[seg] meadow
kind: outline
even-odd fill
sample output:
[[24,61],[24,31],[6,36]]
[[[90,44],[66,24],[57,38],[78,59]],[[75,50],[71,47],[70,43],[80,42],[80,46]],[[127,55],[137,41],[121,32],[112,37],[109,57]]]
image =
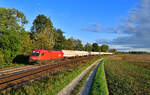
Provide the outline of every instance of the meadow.
[[116,55],[108,57],[105,57],[104,61],[105,65],[104,65],[106,77],[109,93],[111,95],[150,95],[150,55],[134,55],[124,54],[122,55]]

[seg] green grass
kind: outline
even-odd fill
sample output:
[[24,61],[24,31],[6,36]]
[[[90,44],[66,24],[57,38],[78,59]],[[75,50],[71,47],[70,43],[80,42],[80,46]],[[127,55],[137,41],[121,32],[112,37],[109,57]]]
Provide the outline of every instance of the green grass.
[[90,95],[108,95],[109,94],[106,81],[104,67],[104,62],[103,61],[100,63],[95,76],[93,80],[93,81],[90,91]]
[[[143,60],[139,61],[135,60],[134,59],[129,61],[128,59],[124,60],[124,58],[124,57],[129,56],[131,58],[133,58],[131,57],[136,55],[133,55],[121,55],[123,57],[123,59],[121,60],[113,59],[113,57],[112,57],[108,57],[104,59],[105,64],[106,80],[107,78],[108,87],[110,95],[150,95],[150,62],[143,62]],[[137,55],[135,56],[139,57],[143,57],[143,59],[145,55]],[[116,57],[120,56],[120,55],[115,55],[114,57]],[[146,56],[148,56],[147,54]]]
[[[9,95],[55,95],[57,93],[69,83],[79,74],[84,70],[91,64],[95,61],[101,57],[96,57],[98,58],[93,58],[91,61],[90,59],[86,61],[81,62],[77,64],[77,63],[73,65],[71,65],[67,67],[63,68],[60,70],[54,73],[52,73],[48,76],[42,79],[29,84],[18,88],[13,90],[6,94]],[[3,92],[1,93],[5,94],[7,93]]]
[[26,64],[22,64],[12,63],[8,64],[2,63],[4,64],[0,64],[0,69],[5,69],[6,68],[13,67],[24,66]]

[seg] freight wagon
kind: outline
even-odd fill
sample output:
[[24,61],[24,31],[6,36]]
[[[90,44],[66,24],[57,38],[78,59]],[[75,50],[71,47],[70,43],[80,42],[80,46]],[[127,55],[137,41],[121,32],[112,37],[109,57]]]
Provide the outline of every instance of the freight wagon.
[[69,57],[82,56],[88,56],[89,54],[89,52],[85,51],[78,51],[66,50],[62,50],[64,58],[65,57]]
[[110,55],[114,53],[102,52],[94,52],[80,51],[66,50],[61,50],[57,51],[51,50],[53,51],[46,50],[42,50],[36,49],[34,50],[33,50],[30,56],[30,61],[29,59],[30,62],[43,61],[57,59],[59,59],[71,57],[81,56],[96,55]]

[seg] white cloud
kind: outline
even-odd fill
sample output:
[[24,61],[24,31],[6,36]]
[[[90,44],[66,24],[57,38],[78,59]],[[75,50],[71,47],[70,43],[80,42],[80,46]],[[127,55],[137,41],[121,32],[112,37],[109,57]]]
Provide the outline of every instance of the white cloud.
[[119,29],[115,27],[106,27],[101,24],[93,24],[91,25],[86,28],[81,28],[81,30],[86,31],[95,32],[99,32],[112,33],[121,33]]
[[[139,50],[141,51],[145,50],[146,51],[150,51],[150,41],[149,43],[150,39],[150,0],[139,0],[139,4],[135,9],[134,7],[131,11],[130,9],[128,16],[127,15],[125,24],[121,24],[119,28],[115,28],[121,33],[127,34],[130,36],[120,37],[115,39],[111,41],[106,41],[109,42],[109,44],[114,45],[118,45],[127,46],[129,47],[128,50],[137,50],[135,51]],[[122,48],[123,50],[123,47]]]

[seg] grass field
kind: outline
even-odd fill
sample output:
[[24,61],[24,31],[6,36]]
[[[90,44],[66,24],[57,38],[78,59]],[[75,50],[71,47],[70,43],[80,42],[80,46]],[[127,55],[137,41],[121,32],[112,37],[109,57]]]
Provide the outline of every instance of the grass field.
[[108,86],[109,92],[110,95],[150,95],[150,55],[114,55],[116,56],[106,57],[104,61],[105,65],[105,72]]
[[88,95],[108,95],[108,93],[109,95],[106,81],[104,67],[104,62],[102,61],[99,65],[95,76],[93,80],[93,82],[90,90],[90,94]]
[[2,94],[3,95],[7,95],[5,94],[10,95],[54,95],[63,88],[69,83],[79,74],[84,70],[91,64],[95,61],[101,57],[96,57],[91,60],[83,61],[77,64],[78,63],[70,65],[63,68],[59,69],[59,71],[52,73],[48,76],[40,80],[34,82],[27,85],[25,85],[16,89],[13,90],[8,93],[4,92],[1,92],[0,95]]

